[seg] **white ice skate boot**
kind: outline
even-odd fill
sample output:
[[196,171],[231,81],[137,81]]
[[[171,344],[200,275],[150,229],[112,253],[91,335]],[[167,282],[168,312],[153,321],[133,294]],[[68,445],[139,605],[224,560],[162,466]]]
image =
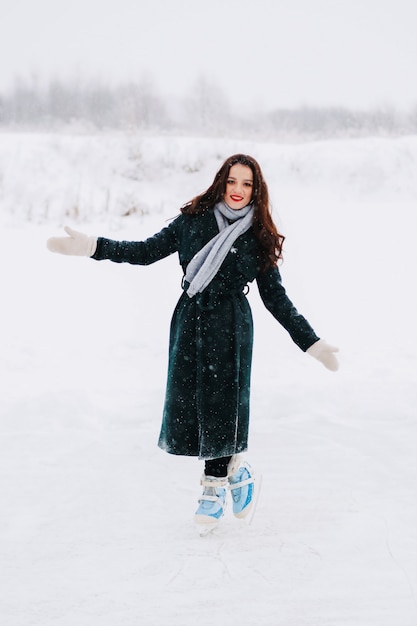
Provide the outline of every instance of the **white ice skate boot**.
[[201,479],[201,484],[204,488],[203,493],[199,500],[199,506],[195,514],[195,522],[199,531],[200,535],[204,535],[210,532],[216,528],[225,511],[226,503],[226,487],[228,482],[227,477],[221,478],[203,475]]
[[233,502],[233,514],[240,519],[246,519],[250,522],[252,520],[255,509],[257,493],[260,485],[258,483],[255,489],[255,478],[251,466],[246,462],[239,464],[239,458],[236,462],[233,457],[229,465],[228,480]]

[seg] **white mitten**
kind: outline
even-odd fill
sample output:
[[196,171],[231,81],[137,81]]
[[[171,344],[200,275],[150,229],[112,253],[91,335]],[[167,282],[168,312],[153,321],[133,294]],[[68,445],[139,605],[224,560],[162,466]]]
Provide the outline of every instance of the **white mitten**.
[[52,237],[47,240],[47,248],[52,252],[58,253],[66,255],[83,256],[91,257],[95,253],[97,245],[97,237],[89,236],[74,230],[69,227],[65,227],[64,230],[70,236],[66,237]]
[[332,371],[338,370],[339,364],[337,359],[334,353],[340,350],[336,347],[332,346],[322,339],[320,339],[311,346],[307,351],[308,354],[313,357],[320,361],[326,368]]

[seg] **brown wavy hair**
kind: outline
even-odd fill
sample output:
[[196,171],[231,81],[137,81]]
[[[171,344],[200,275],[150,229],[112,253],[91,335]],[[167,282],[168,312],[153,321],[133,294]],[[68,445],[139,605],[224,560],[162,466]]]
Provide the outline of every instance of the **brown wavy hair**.
[[265,270],[271,267],[275,267],[282,257],[284,236],[278,232],[277,228],[272,219],[268,188],[259,165],[253,157],[243,154],[236,154],[227,158],[216,174],[212,183],[208,189],[195,197],[181,207],[181,212],[189,214],[200,214],[212,209],[216,203],[222,200],[225,192],[230,169],[233,165],[238,164],[247,166],[251,169],[253,176],[253,184],[252,201],[255,208],[253,220],[253,229],[260,246],[262,267]]

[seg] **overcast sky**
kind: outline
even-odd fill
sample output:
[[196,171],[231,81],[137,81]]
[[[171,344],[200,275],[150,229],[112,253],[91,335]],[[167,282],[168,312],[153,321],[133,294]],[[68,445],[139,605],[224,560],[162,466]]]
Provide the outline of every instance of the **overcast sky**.
[[35,75],[43,81],[56,77],[94,77],[113,82],[140,78],[144,73],[152,77],[163,95],[188,95],[198,75],[204,74],[218,84],[232,103],[245,107],[254,103],[270,108],[303,104],[369,107],[380,104],[407,108],[417,103],[417,0],[204,0],[25,0],[0,0],[1,11],[0,36],[0,89],[4,91],[12,85],[17,76],[25,78]]

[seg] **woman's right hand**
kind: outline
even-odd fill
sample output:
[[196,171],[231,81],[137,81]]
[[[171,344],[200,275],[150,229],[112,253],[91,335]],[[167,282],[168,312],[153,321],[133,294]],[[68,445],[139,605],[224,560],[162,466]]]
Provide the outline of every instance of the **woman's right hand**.
[[91,256],[95,253],[97,245],[97,237],[89,236],[83,233],[74,230],[67,226],[64,229],[68,236],[62,237],[52,237],[47,240],[47,248],[52,252],[67,255],[92,257]]
[[337,371],[339,367],[338,361],[334,353],[339,351],[338,348],[329,344],[324,340],[320,339],[307,349],[307,353],[318,360],[328,369],[332,371]]

